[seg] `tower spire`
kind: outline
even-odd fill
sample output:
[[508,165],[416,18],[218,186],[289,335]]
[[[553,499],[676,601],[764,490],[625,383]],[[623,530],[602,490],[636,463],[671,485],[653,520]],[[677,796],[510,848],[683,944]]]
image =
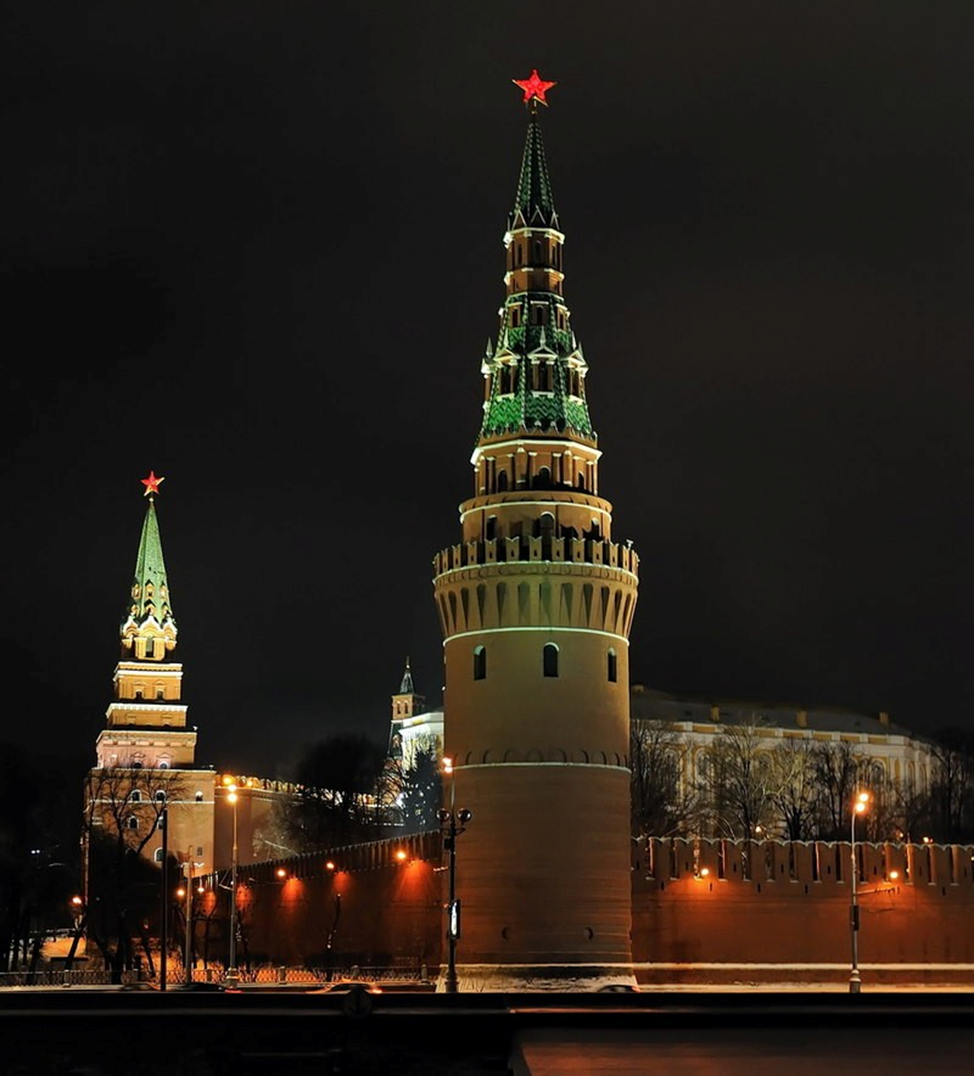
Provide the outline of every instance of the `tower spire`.
[[148,478],[142,480],[148,502],[139,544],[128,609],[121,625],[122,657],[160,661],[175,648],[177,630],[170,603],[169,589],[155,504],[155,497],[164,478],[157,478],[151,470]]

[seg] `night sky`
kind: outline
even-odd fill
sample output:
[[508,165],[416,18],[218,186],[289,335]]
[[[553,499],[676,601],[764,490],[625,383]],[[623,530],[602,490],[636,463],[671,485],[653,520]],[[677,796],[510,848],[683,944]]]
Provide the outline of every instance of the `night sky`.
[[401,3],[59,3],[19,0],[3,10],[2,201],[4,332],[2,653],[8,679],[1,737],[89,764],[106,709],[145,505],[139,480],[151,469],[166,477],[157,504],[199,763],[282,776],[305,745],[341,729],[383,739],[406,656],[431,705],[441,698],[441,641],[432,597],[431,556],[459,538],[457,503],[473,493],[469,458],[480,423],[482,355],[503,296],[503,236],[524,146],[525,110],[512,78],[556,79],[542,122],[557,209],[567,238],[565,294],[590,367],[589,402],[602,447],[601,493],[614,504],[613,538],[634,540],[642,577],[631,650],[632,679],[666,692],[878,711],[919,732],[974,723],[971,714],[974,275],[974,5],[836,2]]

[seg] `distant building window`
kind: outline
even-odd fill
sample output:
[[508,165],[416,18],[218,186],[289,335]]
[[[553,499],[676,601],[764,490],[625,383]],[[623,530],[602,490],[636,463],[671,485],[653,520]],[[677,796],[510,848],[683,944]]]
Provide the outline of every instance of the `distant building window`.
[[195,802],[199,803],[203,801],[203,792],[198,790],[195,794]]
[[155,794],[155,800],[158,802],[165,802],[167,798],[167,793],[163,790],[158,790]]
[[159,759],[158,765],[160,769],[170,769],[170,761],[163,759]]
[[558,647],[552,643],[548,643],[544,645],[543,658],[543,675],[546,677],[558,677],[559,673],[558,666]]
[[139,827],[139,821],[136,816],[132,815],[127,818],[126,823],[127,828],[131,830],[137,830]]
[[616,683],[618,678],[617,669],[617,655],[613,649],[609,649],[607,656],[607,678],[610,683]]
[[160,863],[163,861],[163,851],[161,847],[155,850],[153,858],[155,862]]
[[130,801],[133,803],[138,803],[142,801],[142,795],[141,790],[135,789],[130,792]]
[[486,676],[486,650],[484,646],[479,646],[474,649],[473,656],[473,676],[474,680],[483,680]]

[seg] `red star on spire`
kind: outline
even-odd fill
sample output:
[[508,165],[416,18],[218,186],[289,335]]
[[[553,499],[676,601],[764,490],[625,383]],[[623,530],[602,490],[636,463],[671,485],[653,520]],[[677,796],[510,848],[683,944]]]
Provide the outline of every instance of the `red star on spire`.
[[165,477],[156,477],[154,471],[150,470],[150,474],[147,478],[140,480],[145,487],[144,496],[156,495],[159,491],[159,486]]
[[546,81],[540,78],[537,69],[533,69],[529,78],[524,80],[512,80],[513,83],[523,90],[524,94],[523,100],[525,105],[533,99],[547,106],[546,92],[558,83],[551,81]]

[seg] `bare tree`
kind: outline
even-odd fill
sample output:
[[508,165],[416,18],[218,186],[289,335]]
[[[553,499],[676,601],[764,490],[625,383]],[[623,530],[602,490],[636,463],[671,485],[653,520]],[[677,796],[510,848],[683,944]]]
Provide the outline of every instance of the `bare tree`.
[[689,775],[688,762],[689,750],[685,736],[668,722],[648,720],[632,723],[630,735],[631,803],[631,831],[634,838],[653,836],[663,837],[689,833],[696,819],[697,791]]
[[789,738],[777,745],[771,753],[771,765],[773,773],[771,784],[771,801],[777,815],[777,820],[789,840],[809,840],[815,836],[815,809],[817,794],[815,749],[812,742],[803,738]]
[[148,923],[159,915],[159,868],[145,858],[143,853],[158,829],[160,818],[170,800],[181,798],[186,790],[181,772],[164,769],[116,765],[90,770],[85,784],[83,838],[86,854],[87,902],[84,913],[87,936],[100,950],[114,982],[121,982],[123,972],[132,966],[134,958],[133,938],[139,938],[151,969]]
[[777,778],[772,761],[772,754],[762,733],[763,726],[756,722],[738,725],[723,725],[711,744],[703,753],[703,771],[700,791],[713,835],[749,839],[770,825],[773,817],[772,803],[777,789]]
[[856,790],[863,785],[867,777],[868,761],[855,745],[842,741],[819,743],[815,749],[815,770],[818,793],[816,809],[817,823],[816,828],[819,839],[828,840],[844,840],[850,831],[850,815]]
[[935,766],[930,788],[930,820],[935,838],[947,842],[967,840],[974,836],[974,738],[970,733],[955,729],[945,729],[938,733],[931,746]]
[[346,844],[375,837],[382,829],[382,819],[379,807],[380,781],[385,762],[385,751],[367,737],[353,734],[338,734],[313,745],[299,763],[296,772],[297,796],[288,809],[286,820],[287,841],[303,852]]

